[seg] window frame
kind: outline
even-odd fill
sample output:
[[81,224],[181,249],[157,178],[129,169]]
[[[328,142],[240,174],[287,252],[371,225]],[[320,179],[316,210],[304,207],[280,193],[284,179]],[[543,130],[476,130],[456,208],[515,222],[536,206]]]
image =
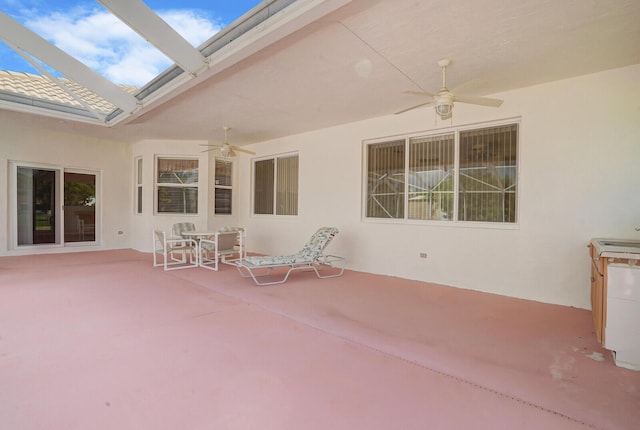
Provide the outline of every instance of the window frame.
[[[522,123],[521,118],[517,117],[502,120],[449,127],[440,129],[363,140],[362,184],[361,222],[374,223],[409,224],[466,227],[473,227],[503,229],[518,229],[520,222],[519,210],[520,206],[520,176]],[[515,169],[515,222],[479,221],[459,220],[460,182],[460,133],[497,127],[515,125],[517,130]],[[408,203],[409,189],[409,173],[410,169],[408,166],[411,139],[445,136],[452,133],[454,137],[454,187],[452,191],[454,201],[453,206],[453,219],[416,219],[410,218]],[[403,200],[404,205],[402,217],[373,217],[367,215],[367,206],[369,198],[369,146],[377,144],[397,141],[404,140],[404,181],[405,185]]]
[[[277,217],[281,218],[286,217],[297,217],[299,214],[299,201],[300,167],[300,157],[298,151],[296,151],[256,158],[252,159],[251,197],[251,216],[264,217]],[[278,160],[296,157],[297,159],[297,166],[296,179],[295,183],[296,187],[295,194],[296,192],[295,214],[278,214]],[[256,213],[256,165],[260,162],[267,161],[269,160],[273,161],[273,191],[272,200],[273,208],[271,213]]]
[[[233,215],[233,204],[234,194],[233,187],[234,181],[235,161],[226,158],[214,157],[214,169],[213,204],[214,208],[213,209],[215,216],[226,216]],[[229,190],[230,192],[229,213],[222,212],[218,212],[217,198],[218,196],[218,190]],[[229,185],[218,184],[218,175],[217,171],[218,167],[218,163],[224,163],[230,165],[229,181]]]
[[[199,157],[194,156],[174,155],[155,155],[154,160],[154,215],[163,216],[198,216],[200,212],[200,183],[201,169]],[[195,188],[195,202],[196,208],[195,212],[172,212],[160,211],[159,193],[160,187],[171,188],[183,188],[181,189]],[[196,161],[198,176],[198,181],[181,184],[163,182],[159,182],[159,164],[160,160],[189,161]]]

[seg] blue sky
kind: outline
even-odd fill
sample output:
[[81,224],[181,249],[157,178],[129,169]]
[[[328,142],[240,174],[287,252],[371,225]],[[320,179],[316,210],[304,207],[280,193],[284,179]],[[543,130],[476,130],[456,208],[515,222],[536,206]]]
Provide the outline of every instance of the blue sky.
[[[0,0],[0,10],[73,56],[94,70],[116,83],[142,86],[172,64],[170,60],[113,16],[96,0]],[[148,5],[193,45],[197,46],[258,4],[261,0],[143,0]],[[40,72],[4,43],[0,37],[0,70],[19,71],[40,74]]]

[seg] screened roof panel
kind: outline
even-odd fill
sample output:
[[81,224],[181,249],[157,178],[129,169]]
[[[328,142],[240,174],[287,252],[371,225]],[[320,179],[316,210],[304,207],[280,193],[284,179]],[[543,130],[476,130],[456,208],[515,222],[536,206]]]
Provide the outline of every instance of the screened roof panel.
[[102,122],[107,114],[122,111],[130,111],[140,104],[132,95],[166,71],[177,66],[194,75],[205,68],[207,60],[197,48],[226,26],[262,2],[254,0],[229,2],[225,1],[185,0],[179,1],[152,0],[147,2],[111,0],[88,1],[88,0],[44,2],[36,0],[27,1],[3,3],[0,13],[0,102],[19,103],[24,105],[76,113],[84,110],[83,116],[95,116]]

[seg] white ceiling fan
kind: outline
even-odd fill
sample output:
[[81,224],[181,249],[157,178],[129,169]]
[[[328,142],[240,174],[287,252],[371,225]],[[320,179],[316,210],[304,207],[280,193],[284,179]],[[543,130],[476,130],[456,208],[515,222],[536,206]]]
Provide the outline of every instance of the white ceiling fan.
[[442,87],[437,93],[433,93],[425,91],[407,91],[403,93],[429,97],[433,100],[405,109],[395,113],[398,114],[421,107],[430,105],[434,105],[436,113],[444,120],[451,118],[454,104],[456,102],[493,107],[499,107],[503,102],[502,100],[489,98],[458,95],[453,94],[456,90],[468,84],[460,85],[451,92],[446,85],[446,67],[451,64],[451,60],[447,59],[438,60],[438,64],[442,69]]
[[246,153],[252,155],[256,155],[256,153],[228,143],[228,131],[232,128],[224,126],[225,136],[224,143],[220,144],[202,144],[201,146],[212,147],[201,152],[206,152],[218,149],[220,150],[220,155],[225,158],[236,157],[236,151]]

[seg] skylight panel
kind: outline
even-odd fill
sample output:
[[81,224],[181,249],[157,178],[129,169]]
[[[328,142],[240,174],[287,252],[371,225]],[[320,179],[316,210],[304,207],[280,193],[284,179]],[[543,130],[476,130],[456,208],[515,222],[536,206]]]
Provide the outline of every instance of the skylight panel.
[[[125,84],[141,87],[172,65],[174,61],[139,35],[98,2],[89,0],[69,1],[62,0],[54,2],[23,1],[18,5],[3,6],[3,12],[77,59],[93,70],[116,84]],[[153,0],[144,3],[150,8],[195,48],[259,3],[258,1],[224,1],[188,0],[176,1]],[[22,71],[37,74],[42,74],[4,43],[0,42],[0,69],[17,72]],[[60,76],[59,72],[49,69],[55,75]]]

